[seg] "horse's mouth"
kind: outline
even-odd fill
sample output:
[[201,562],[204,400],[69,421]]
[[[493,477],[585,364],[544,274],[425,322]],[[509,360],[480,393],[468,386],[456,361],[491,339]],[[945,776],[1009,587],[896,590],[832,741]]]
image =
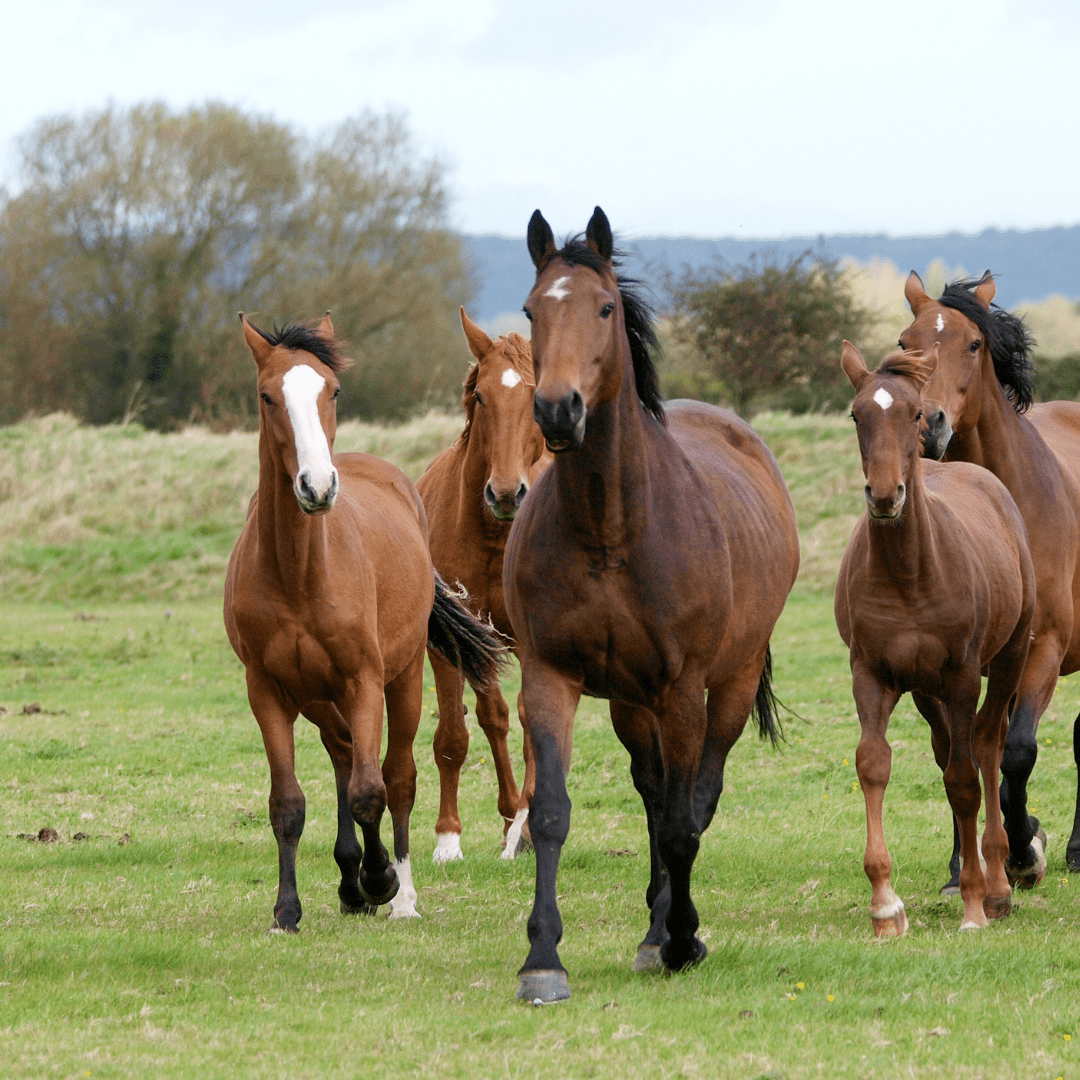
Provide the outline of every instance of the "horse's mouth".
[[508,507],[503,507],[496,505],[490,505],[489,508],[494,518],[500,521],[507,522],[512,521],[515,517],[518,509],[516,505]]
[[565,451],[573,446],[573,440],[568,439],[562,440],[555,440],[545,439],[546,448],[553,453],[560,453]]

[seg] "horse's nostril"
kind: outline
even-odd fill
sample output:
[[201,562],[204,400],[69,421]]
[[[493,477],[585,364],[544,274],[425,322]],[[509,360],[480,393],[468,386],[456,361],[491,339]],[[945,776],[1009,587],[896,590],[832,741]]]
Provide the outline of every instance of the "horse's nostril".
[[496,496],[490,482],[485,485],[484,492],[484,498],[489,506],[493,506],[496,504],[497,500]]
[[515,498],[515,505],[519,507],[528,491],[528,484],[522,483],[517,491]]

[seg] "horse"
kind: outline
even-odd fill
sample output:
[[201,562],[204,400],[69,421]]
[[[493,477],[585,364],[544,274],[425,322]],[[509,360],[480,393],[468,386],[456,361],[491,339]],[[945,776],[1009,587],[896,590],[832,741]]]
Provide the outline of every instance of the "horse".
[[[1038,585],[1031,651],[1012,711],[1002,764],[1002,802],[1010,850],[1006,870],[1015,886],[1031,889],[1046,871],[1046,836],[1038,820],[1027,813],[1027,785],[1038,754],[1036,734],[1039,720],[1050,702],[1059,678],[1080,668],[1080,403],[1060,401],[1033,404],[1034,372],[1030,357],[1033,342],[1022,320],[991,304],[997,288],[989,270],[978,280],[951,283],[936,302],[928,296],[917,274],[909,274],[904,292],[915,319],[900,335],[901,347],[920,349],[939,343],[939,363],[924,392],[927,408],[926,454],[947,461],[966,461],[984,466],[1000,478],[1014,499],[1025,522]],[[1070,871],[1080,871],[1080,787],[1076,812],[1065,856]],[[953,852],[946,892],[956,887],[956,833]],[[1080,716],[1074,726],[1074,755],[1080,767]]]
[[[416,484],[428,516],[432,560],[445,580],[459,582],[467,589],[475,615],[488,619],[502,636],[513,639],[503,595],[502,575],[505,544],[517,510],[533,482],[551,460],[533,415],[532,390],[535,383],[530,344],[515,332],[494,341],[460,309],[460,318],[467,343],[476,361],[467,374],[462,401],[467,421],[456,441],[433,460]],[[440,806],[433,859],[438,864],[463,858],[457,798],[460,773],[469,745],[469,730],[464,720],[463,681],[460,671],[433,652],[431,656],[440,713],[432,750],[440,777]],[[477,719],[489,742],[499,784],[498,809],[504,820],[504,858],[512,858],[530,843],[524,832],[527,804],[517,787],[508,749],[509,709],[499,688],[475,686]],[[526,789],[531,788],[531,767],[526,736]],[[517,710],[523,730],[525,725],[520,696]]]
[[[842,561],[835,593],[835,618],[842,639],[849,646],[853,688],[861,729],[855,763],[866,806],[867,834],[864,868],[872,886],[871,917],[876,937],[905,934],[908,925],[903,903],[890,884],[892,862],[884,840],[882,810],[891,768],[891,750],[885,734],[898,698],[909,691],[930,725],[933,748],[959,832],[962,866],[958,882],[965,907],[961,930],[976,929],[1011,912],[1011,890],[1004,866],[1009,844],[1002,822],[997,782],[1011,703],[1027,659],[1035,600],[1035,578],[1022,517],[1004,485],[987,470],[966,463],[944,464],[921,460],[922,389],[939,361],[936,343],[928,353],[894,352],[871,374],[855,347],[844,341],[841,364],[857,393],[852,409],[866,483],[866,511],[853,532]],[[985,788],[986,824],[980,848],[987,868],[981,869],[977,825],[980,800],[979,771]],[[978,708],[982,670],[988,673],[986,697]]]
[[[294,862],[305,819],[305,799],[294,771],[294,722],[300,713],[317,726],[334,768],[337,794],[337,836],[333,854],[342,874],[338,891],[341,913],[370,913],[387,903],[393,918],[418,916],[409,857],[409,817],[415,797],[416,773],[412,747],[422,708],[424,651],[432,644],[480,685],[492,685],[505,649],[490,630],[478,623],[436,574],[429,555],[425,511],[413,484],[392,465],[367,454],[333,454],[339,375],[344,366],[328,313],[316,327],[293,325],[267,335],[241,315],[244,337],[256,363],[259,404],[259,485],[227,567],[223,615],[230,643],[245,667],[249,702],[262,735],[271,773],[269,816],[278,847],[279,881],[272,931],[296,933],[302,914]],[[380,821],[389,805],[394,833],[394,864],[380,840]],[[380,770],[379,760],[385,700],[389,744]],[[363,848],[358,844],[354,823],[362,828]]]
[[528,246],[537,277],[523,309],[531,322],[535,372],[534,412],[554,459],[522,503],[506,546],[503,589],[521,660],[522,692],[537,778],[528,817],[536,858],[536,899],[527,925],[530,950],[519,975],[518,997],[530,1002],[556,1002],[570,997],[569,978],[556,950],[563,931],[555,889],[560,853],[568,833],[571,805],[566,788],[575,711],[582,694],[609,699],[612,724],[631,757],[631,775],[644,804],[650,838],[649,927],[633,969],[678,971],[706,957],[689,885],[693,863],[722,789],[725,758],[755,709],[761,736],[779,737],[768,640],[797,574],[799,550],[794,511],[776,461],[751,426],[729,412],[698,402],[661,402],[651,351],[657,342],[648,306],[630,280],[620,276],[609,221],[597,206],[584,235],[557,249],[550,226],[537,210],[528,225]]

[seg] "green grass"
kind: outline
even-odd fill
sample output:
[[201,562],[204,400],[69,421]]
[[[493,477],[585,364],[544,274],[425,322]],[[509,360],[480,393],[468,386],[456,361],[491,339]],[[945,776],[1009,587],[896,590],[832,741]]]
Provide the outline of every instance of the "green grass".
[[[421,921],[344,917],[337,912],[333,774],[313,727],[297,724],[297,771],[309,803],[297,874],[305,914],[299,937],[267,936],[276,886],[276,851],[267,818],[268,775],[262,746],[220,618],[220,576],[165,572],[152,556],[131,569],[94,561],[102,530],[88,531],[86,506],[70,514],[84,539],[58,542],[57,562],[35,584],[20,570],[0,588],[0,1028],[0,1075],[7,1077],[504,1077],[1078,1077],[1080,882],[1065,874],[1063,847],[1072,816],[1071,722],[1080,706],[1080,680],[1064,680],[1042,724],[1032,798],[1050,836],[1050,872],[1037,891],[1016,896],[1013,916],[978,933],[959,935],[960,902],[938,897],[951,840],[948,812],[925,726],[905,701],[890,728],[895,763],[886,803],[887,836],[912,929],[902,941],[874,941],[862,857],[865,823],[853,765],[857,731],[845,653],[832,621],[830,566],[855,514],[845,495],[855,443],[845,421],[764,417],[758,422],[783,461],[803,527],[808,566],[772,638],[778,693],[795,710],[780,754],[746,734],[731,754],[725,791],[695,868],[694,891],[710,956],[702,966],[673,978],[634,975],[629,967],[646,926],[647,843],[643,815],[603,704],[586,700],[578,713],[569,788],[575,811],[558,881],[573,999],[539,1010],[513,1001],[533,891],[534,860],[500,861],[495,774],[477,728],[461,785],[466,861],[438,869],[430,861],[438,795],[431,750],[435,702],[429,681],[416,751],[421,776],[412,830]],[[116,543],[151,545],[184,523],[173,506],[203,481],[178,474],[153,512],[161,527],[115,526]],[[137,603],[139,574],[163,575]],[[158,436],[137,435],[132,445],[151,456]],[[24,838],[55,828],[57,844]]]

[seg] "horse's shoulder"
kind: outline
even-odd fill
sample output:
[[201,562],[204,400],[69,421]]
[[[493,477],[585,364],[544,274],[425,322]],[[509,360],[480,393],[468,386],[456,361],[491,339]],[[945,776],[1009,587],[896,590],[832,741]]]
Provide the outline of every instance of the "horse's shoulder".
[[430,496],[448,487],[453,487],[456,491],[456,479],[461,470],[462,456],[459,444],[455,443],[441,451],[428,465],[415,484],[430,511]]

